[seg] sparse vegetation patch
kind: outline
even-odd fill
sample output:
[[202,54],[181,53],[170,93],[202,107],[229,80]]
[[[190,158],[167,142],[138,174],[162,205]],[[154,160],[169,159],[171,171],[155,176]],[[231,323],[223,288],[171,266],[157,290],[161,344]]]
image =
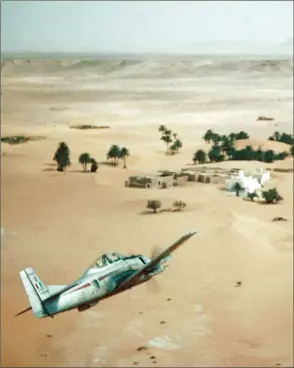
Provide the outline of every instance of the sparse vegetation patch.
[[11,145],[25,143],[29,141],[36,141],[45,139],[45,137],[43,136],[31,136],[17,135],[15,136],[11,136],[1,137],[1,142],[11,144]]
[[147,202],[147,206],[145,206],[149,209],[153,210],[155,214],[156,212],[157,214],[157,210],[160,209],[162,204],[161,203],[159,200],[148,200]]
[[174,200],[173,206],[177,211],[181,211],[187,206],[185,202],[180,200],[176,200],[175,202]]
[[273,121],[274,119],[275,118],[263,116],[259,116],[257,119],[257,121]]
[[283,198],[278,192],[276,188],[271,188],[271,189],[263,191],[262,193],[262,197],[263,197],[267,205],[268,204],[277,203],[283,200]]
[[82,125],[78,125],[70,126],[70,129],[89,130],[90,129],[110,129],[110,126],[98,126],[86,124]]

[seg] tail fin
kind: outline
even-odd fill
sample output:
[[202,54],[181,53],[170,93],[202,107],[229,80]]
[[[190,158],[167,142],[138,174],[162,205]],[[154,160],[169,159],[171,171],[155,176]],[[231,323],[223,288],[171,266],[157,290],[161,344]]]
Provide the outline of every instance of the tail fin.
[[36,273],[32,268],[26,268],[19,273],[24,286],[25,290],[30,302],[31,307],[28,308],[18,313],[16,316],[20,315],[27,312],[32,309],[34,314],[37,318],[41,318],[49,316],[53,318],[53,314],[50,314],[46,305],[46,300],[55,296],[57,296],[68,287],[65,285],[45,285]]
[[34,314],[37,318],[41,318],[49,316],[49,314],[43,302],[45,293],[47,296],[47,287],[41,282],[39,278],[31,268],[28,268],[23,270],[19,273],[24,286],[25,290],[30,302],[30,304]]
[[27,268],[24,270],[32,285],[35,291],[41,300],[42,301],[43,301],[50,296],[50,294],[49,287],[42,282],[40,278],[35,271],[31,268]]

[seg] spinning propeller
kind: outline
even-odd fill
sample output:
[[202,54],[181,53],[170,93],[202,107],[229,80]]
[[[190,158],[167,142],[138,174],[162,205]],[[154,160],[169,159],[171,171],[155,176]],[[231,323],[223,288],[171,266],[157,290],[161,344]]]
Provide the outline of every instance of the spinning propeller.
[[[155,277],[153,277],[146,283],[146,287],[147,291],[154,294],[154,293],[158,293],[161,291],[161,287],[158,281]],[[150,257],[151,261],[157,257],[162,251],[162,249],[160,246],[156,245],[152,249]]]
[[[155,277],[153,277],[148,281],[146,283],[146,288],[148,292],[152,293],[156,293],[160,292],[161,288],[161,287],[158,281]],[[151,261],[157,257],[162,251],[162,249],[160,246],[156,245],[152,248],[149,258]],[[129,255],[135,255],[138,253],[136,252],[129,252]]]

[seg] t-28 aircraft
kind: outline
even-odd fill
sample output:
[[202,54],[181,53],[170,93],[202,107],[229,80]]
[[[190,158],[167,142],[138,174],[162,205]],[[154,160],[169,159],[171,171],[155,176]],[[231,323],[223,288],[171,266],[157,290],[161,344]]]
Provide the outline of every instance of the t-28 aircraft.
[[148,281],[154,276],[164,271],[167,266],[166,262],[171,258],[170,254],[195,234],[199,232],[196,230],[186,234],[164,251],[150,259],[146,256],[140,255],[125,256],[118,253],[108,253],[104,254],[94,262],[78,280],[68,285],[45,285],[31,267],[20,271],[20,276],[30,303],[30,307],[18,313],[16,317],[31,310],[37,318],[51,317],[52,319],[56,314],[75,309],[79,311],[83,311],[94,306],[102,300],[117,294],[138,285]]

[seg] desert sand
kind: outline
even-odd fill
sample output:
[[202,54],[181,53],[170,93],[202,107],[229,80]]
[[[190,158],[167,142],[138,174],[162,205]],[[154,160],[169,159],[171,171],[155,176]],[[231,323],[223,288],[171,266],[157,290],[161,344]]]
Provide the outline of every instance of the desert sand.
[[[20,366],[80,366],[97,367],[120,366],[197,366],[256,367],[293,366],[293,173],[275,173],[269,186],[276,186],[285,200],[278,205],[261,205],[230,196],[213,185],[199,183],[167,189],[146,189],[124,188],[124,181],[131,175],[148,173],[162,169],[179,169],[192,164],[193,153],[200,148],[208,148],[201,138],[208,128],[223,134],[245,130],[255,142],[262,142],[270,149],[272,143],[263,141],[276,130],[290,133],[293,129],[293,61],[236,60],[196,59],[184,61],[177,59],[168,61],[152,60],[133,61],[113,60],[7,60],[2,63],[1,95],[2,99],[1,123],[2,135],[21,134],[44,136],[44,140],[15,145],[1,144],[1,212],[1,365],[5,367]],[[81,276],[90,263],[104,252],[137,253],[149,255],[154,245],[166,247],[183,234],[195,228],[200,229],[200,233],[175,252],[168,268],[156,278],[161,287],[159,293],[151,293],[146,283],[107,300],[84,312],[71,311],[49,319],[38,320],[31,312],[16,318],[14,314],[27,307],[29,303],[18,274],[24,267],[33,267],[46,284],[67,284]],[[83,152],[88,152],[100,162],[105,161],[107,151],[112,144],[126,146],[131,154],[127,161],[127,169],[100,164],[97,173],[83,173],[77,157]],[[157,128],[161,123],[179,134],[184,146],[177,155],[167,156]],[[167,207],[175,200],[184,200],[188,205],[183,212],[142,215],[148,199],[160,199]],[[52,159],[59,141],[65,141],[70,146],[72,165],[66,175],[56,171]],[[244,168],[248,170],[258,167],[293,167],[293,159],[287,159],[271,164],[252,162],[224,162],[215,166]],[[109,125],[111,129],[82,131],[68,128],[75,124]],[[274,121],[255,121],[261,115],[273,117]],[[271,222],[274,216],[286,217],[288,222]],[[146,346],[147,350],[137,351],[139,346]]]

